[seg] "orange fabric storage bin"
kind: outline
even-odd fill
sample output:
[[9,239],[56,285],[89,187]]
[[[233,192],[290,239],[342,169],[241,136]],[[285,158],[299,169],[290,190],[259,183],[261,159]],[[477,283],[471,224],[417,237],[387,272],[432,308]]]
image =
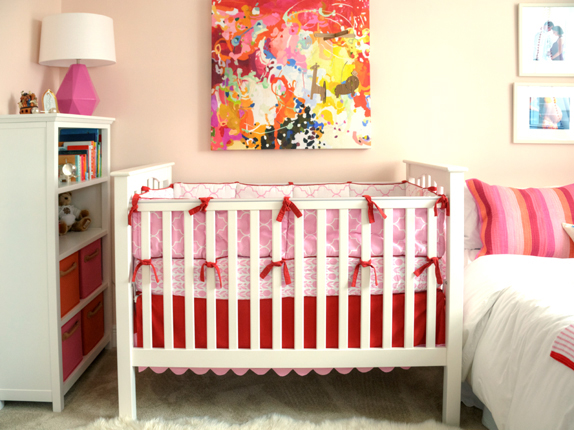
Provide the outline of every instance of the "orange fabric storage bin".
[[80,275],[80,297],[83,299],[87,297],[102,284],[102,264],[101,243],[101,239],[98,239],[80,250],[79,253]]
[[104,337],[104,294],[100,293],[97,297],[88,304],[82,311],[82,322],[81,326],[82,332],[82,347],[83,355],[87,355],[97,344]]
[[61,316],[63,316],[76,306],[80,301],[80,279],[79,256],[77,252],[60,261],[59,265],[60,273],[60,296]]

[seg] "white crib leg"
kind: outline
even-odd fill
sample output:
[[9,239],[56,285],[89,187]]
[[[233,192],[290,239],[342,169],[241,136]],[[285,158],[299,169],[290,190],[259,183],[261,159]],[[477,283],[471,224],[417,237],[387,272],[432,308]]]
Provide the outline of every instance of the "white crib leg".
[[131,288],[129,283],[122,283],[124,289],[116,288],[116,301],[117,309],[116,313],[117,339],[117,352],[118,386],[119,416],[133,419],[137,419],[136,404],[135,375],[135,368],[132,364],[133,336],[133,300],[131,296]]
[[4,401],[1,401],[0,399],[0,409],[1,411],[4,407],[5,406]]
[[136,406],[135,377],[135,367],[126,367],[126,365],[121,365],[118,353],[118,385],[119,407],[119,416],[136,420],[137,417]]
[[454,426],[460,426],[460,417],[461,409],[460,405],[461,401],[461,373],[460,366],[447,366],[444,366],[443,393],[443,423]]

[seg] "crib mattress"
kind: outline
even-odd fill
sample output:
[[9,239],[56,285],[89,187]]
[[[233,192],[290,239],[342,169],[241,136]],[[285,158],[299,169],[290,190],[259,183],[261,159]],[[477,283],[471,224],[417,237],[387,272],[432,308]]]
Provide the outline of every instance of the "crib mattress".
[[[392,347],[404,347],[405,294],[394,294],[393,299]],[[338,348],[338,296],[329,296],[326,301],[326,348]],[[282,299],[282,349],[294,349],[294,298],[287,297]],[[359,296],[349,296],[348,328],[348,348],[360,348],[360,315],[361,305]],[[316,348],[316,297],[304,297],[304,348]],[[415,293],[415,307],[414,346],[424,345],[426,341],[426,312],[427,296],[426,292]],[[154,348],[164,348],[163,297],[155,294],[152,298],[152,343]],[[268,349],[272,348],[272,299],[260,299],[260,348]],[[382,344],[382,295],[371,295],[371,320],[370,348],[380,348]],[[228,300],[216,300],[216,348],[229,348],[228,315]],[[196,299],[194,305],[195,348],[207,348],[206,313],[206,299]],[[238,348],[250,348],[250,300],[238,300]],[[174,328],[174,348],[185,348],[185,324],[184,297],[173,296]],[[445,296],[442,290],[437,290],[436,337],[436,345],[445,345]],[[140,295],[136,300],[135,313],[135,347],[143,346],[142,325],[142,300]]]
[[[237,258],[238,299],[249,299],[251,294],[250,271],[250,258]],[[326,261],[326,296],[337,296],[339,287],[339,257],[328,257]],[[317,296],[317,258],[304,258],[304,296]],[[379,295],[384,293],[383,277],[384,261],[383,257],[376,257],[371,259],[371,295]],[[172,290],[174,296],[183,296],[185,291],[185,284],[184,271],[185,259],[172,259]],[[392,290],[393,294],[405,293],[405,256],[393,257],[393,275]],[[222,286],[216,272],[216,298],[223,300],[228,299],[228,275],[229,263],[228,258],[221,258],[216,261],[221,273]],[[206,298],[207,283],[201,281],[201,270],[206,261],[202,259],[195,259],[193,267],[194,297],[199,298]],[[356,286],[352,287],[353,274],[361,259],[355,258],[348,258],[348,294],[352,296],[361,296],[361,269],[357,274]],[[152,263],[156,270],[159,281],[158,282],[150,269],[152,295],[163,295],[163,258],[153,258]],[[435,272],[432,268],[424,271],[418,278],[413,273],[407,275],[414,277],[414,292],[426,291],[428,275],[435,276]],[[259,278],[259,298],[272,298],[272,276],[270,273],[265,279]],[[287,284],[284,275],[282,266],[272,270],[281,270],[282,284],[282,297],[294,297],[294,283]],[[142,269],[136,272],[135,280],[137,291],[142,291]],[[290,278],[294,279],[295,272],[293,260],[285,260]],[[260,258],[259,273],[273,260],[269,258]],[[414,267],[418,268],[427,262],[426,257],[416,257]],[[440,266],[443,279],[446,272],[445,261],[441,258]],[[204,270],[216,270],[205,267]]]

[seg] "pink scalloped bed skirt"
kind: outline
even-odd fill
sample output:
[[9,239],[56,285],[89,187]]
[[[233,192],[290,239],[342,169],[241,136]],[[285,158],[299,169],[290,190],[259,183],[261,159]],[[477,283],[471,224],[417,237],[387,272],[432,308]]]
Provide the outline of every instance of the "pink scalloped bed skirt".
[[[259,375],[263,375],[272,370],[279,376],[283,377],[293,371],[299,375],[304,376],[313,371],[320,375],[326,375],[335,370],[342,374],[348,374],[355,368],[268,368],[255,368],[251,369],[245,368],[218,368],[214,369],[206,368],[180,368],[176,367],[172,368],[162,367],[150,367],[150,369],[156,373],[163,373],[169,369],[176,375],[181,375],[189,370],[199,375],[203,375],[209,371],[213,371],[216,375],[221,376],[231,371],[237,375],[242,376],[250,370]],[[359,372],[364,373],[371,371],[374,367],[368,367],[364,368],[356,368]],[[380,367],[379,369],[386,373],[392,371],[395,367]],[[141,372],[149,368],[147,367],[140,367],[137,369]],[[408,370],[410,367],[402,367],[402,369]]]

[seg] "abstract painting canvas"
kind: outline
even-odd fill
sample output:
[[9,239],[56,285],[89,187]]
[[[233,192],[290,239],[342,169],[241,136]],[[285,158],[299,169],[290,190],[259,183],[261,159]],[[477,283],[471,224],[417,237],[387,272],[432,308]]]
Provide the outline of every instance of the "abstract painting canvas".
[[212,0],[211,150],[316,149],[369,148],[371,144],[371,121],[369,0],[348,0],[341,2],[318,0]]

